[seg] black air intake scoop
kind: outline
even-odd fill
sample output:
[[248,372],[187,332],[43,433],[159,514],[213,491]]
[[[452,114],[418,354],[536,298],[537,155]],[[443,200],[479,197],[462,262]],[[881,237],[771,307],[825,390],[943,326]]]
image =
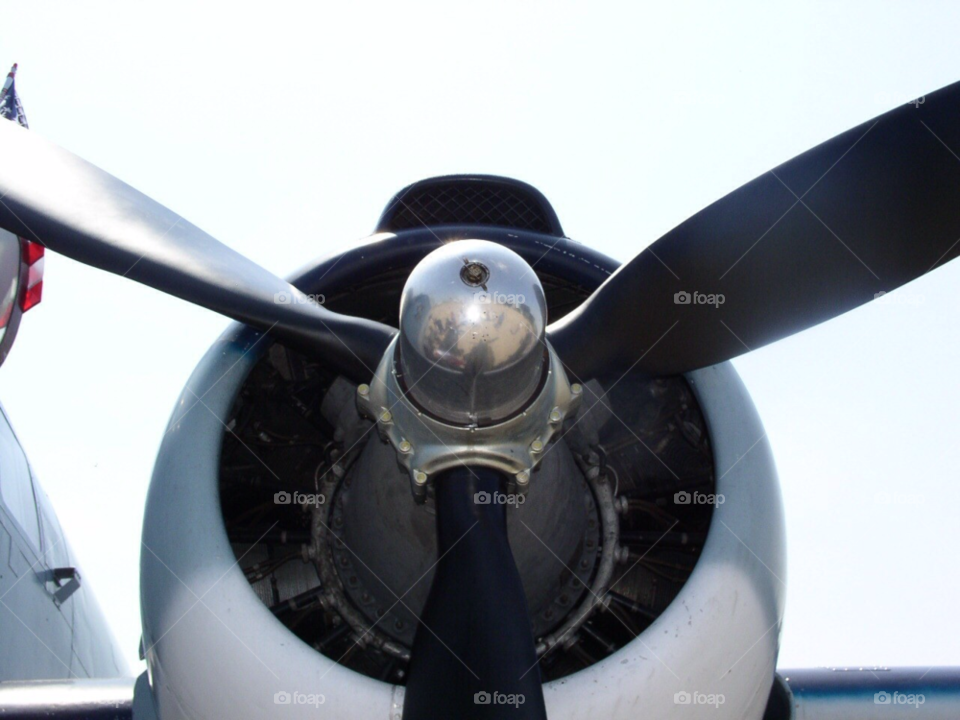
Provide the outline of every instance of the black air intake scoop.
[[517,229],[560,237],[564,234],[555,212],[545,196],[532,186],[514,179],[485,175],[450,175],[422,180],[406,187],[393,197],[378,221],[376,232],[394,232],[427,226],[456,225],[486,225]]

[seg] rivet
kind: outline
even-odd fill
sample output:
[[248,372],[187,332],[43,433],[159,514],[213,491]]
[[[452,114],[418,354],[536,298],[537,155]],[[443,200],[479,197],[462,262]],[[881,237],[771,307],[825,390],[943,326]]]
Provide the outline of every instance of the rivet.
[[572,395],[580,395],[582,392],[582,388],[581,384],[577,383],[573,383],[570,388]]
[[525,485],[529,482],[530,476],[529,471],[524,470],[517,473],[515,477],[518,485]]
[[399,444],[398,448],[401,453],[407,454],[412,452],[413,447],[411,443],[406,440],[402,440]]
[[559,423],[562,419],[562,412],[558,407],[554,407],[550,413],[549,418],[550,423]]
[[414,480],[416,484],[420,485],[424,485],[427,481],[428,477],[426,473],[421,470],[414,470]]
[[533,453],[541,453],[544,447],[542,442],[539,438],[534,440],[531,444],[530,448]]
[[388,410],[384,409],[381,413],[379,417],[380,422],[385,423],[383,424],[388,424],[392,422],[392,413]]
[[367,397],[369,395],[370,389],[369,385],[364,383],[359,385],[357,389],[358,394],[363,397]]

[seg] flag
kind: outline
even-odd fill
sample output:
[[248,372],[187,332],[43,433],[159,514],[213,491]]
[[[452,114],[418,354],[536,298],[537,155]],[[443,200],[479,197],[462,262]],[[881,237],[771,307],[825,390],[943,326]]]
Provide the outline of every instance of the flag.
[[[9,279],[11,292],[19,292],[19,303],[21,311],[25,312],[40,302],[43,288],[44,246],[37,242],[32,242],[24,238],[17,239],[5,231],[0,231],[4,235],[9,235],[17,252],[12,262],[0,267],[0,273],[4,278],[0,285],[5,285]],[[18,66],[15,62],[0,91],[0,117],[16,122],[24,128],[29,128],[24,110],[16,91],[15,77]],[[0,302],[0,331],[5,329],[13,311],[13,302],[4,297]],[[19,282],[21,271],[7,267],[18,260],[17,267],[25,265],[27,269],[27,276],[24,283]],[[10,244],[4,242],[4,247],[8,249]]]
[[25,128],[29,126],[20,100],[16,92],[15,83],[15,77],[18,65],[15,63],[12,68],[7,77],[0,92],[0,117],[15,121]]

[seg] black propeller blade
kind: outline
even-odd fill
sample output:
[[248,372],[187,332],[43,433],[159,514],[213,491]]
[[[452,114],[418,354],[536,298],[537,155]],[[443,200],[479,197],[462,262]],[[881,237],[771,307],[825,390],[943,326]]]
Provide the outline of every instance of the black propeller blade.
[[475,503],[474,494],[482,490],[492,494],[500,490],[501,476],[491,469],[459,467],[441,474],[436,480],[436,501],[439,560],[428,600],[423,611],[411,654],[404,704],[404,717],[409,720],[507,718],[514,720],[546,720],[539,668],[524,592],[507,538],[505,505]]
[[270,333],[279,340],[319,356],[355,380],[368,382],[396,330],[379,323],[334,313],[313,302],[288,283],[240,255],[148,197],[91,164],[12,123],[0,121],[0,227],[78,261],[136,281]]
[[592,377],[604,371],[621,373],[632,367],[650,375],[672,375],[724,361],[847,312],[926,273],[960,255],[960,86],[960,82],[900,107],[817,146],[738,189],[690,218],[619,269],[577,310],[547,330],[555,349],[578,378]]

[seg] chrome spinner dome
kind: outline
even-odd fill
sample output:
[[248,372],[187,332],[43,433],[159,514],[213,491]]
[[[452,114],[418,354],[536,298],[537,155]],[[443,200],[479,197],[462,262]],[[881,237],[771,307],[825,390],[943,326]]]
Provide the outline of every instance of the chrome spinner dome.
[[480,240],[464,240],[449,243],[427,255],[412,271],[402,291],[398,350],[401,384],[409,399],[433,416],[451,424],[484,426],[498,423],[523,409],[533,399],[548,367],[545,341],[546,301],[541,284],[531,266],[515,252],[496,243]]

